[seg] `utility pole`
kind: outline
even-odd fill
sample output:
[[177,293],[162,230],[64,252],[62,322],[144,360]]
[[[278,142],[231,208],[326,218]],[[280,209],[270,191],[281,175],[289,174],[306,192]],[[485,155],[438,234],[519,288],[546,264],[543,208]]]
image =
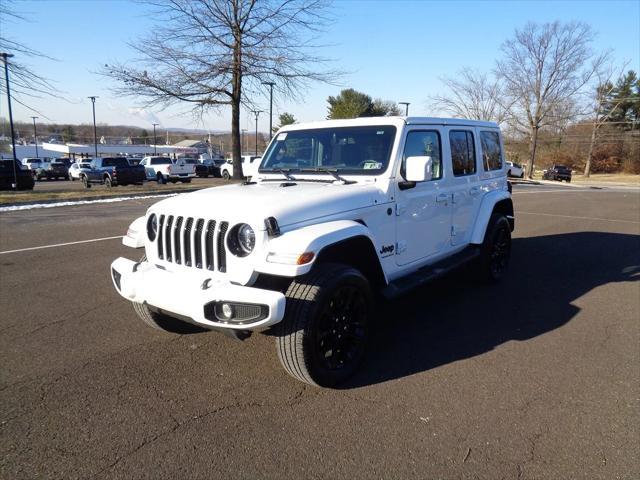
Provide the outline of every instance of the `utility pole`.
[[5,72],[6,88],[8,104],[8,108],[10,124],[11,134],[12,147],[13,161],[14,159],[13,166],[14,182],[13,187],[16,191],[18,187],[17,180],[17,175],[16,164],[17,160],[16,155],[15,140],[14,127],[12,115],[12,110],[11,101],[9,80],[8,65],[8,58],[11,58],[15,55],[2,52],[0,56],[3,59]]
[[33,121],[34,133],[35,153],[35,155],[38,159],[38,151],[37,138],[36,123],[36,119],[40,118],[36,116],[31,116],[30,119],[31,117]]
[[156,126],[160,124],[154,123],[153,122],[153,126],[154,144],[154,155],[157,155],[157,145],[156,130]]
[[269,112],[270,116],[269,125],[269,139],[271,139],[273,134],[272,122],[273,100],[273,88],[275,84],[275,82],[262,82],[263,85],[268,85],[270,88],[270,108]]
[[255,117],[255,156],[259,155],[258,154],[258,120],[259,114],[263,112],[264,111],[256,110],[251,111],[254,113]]
[[91,99],[92,103],[93,118],[94,136],[94,147],[95,157],[98,157],[97,142],[97,131],[96,126],[95,107],[95,103],[97,96],[90,96],[87,98]]
[[247,152],[248,150],[248,142],[247,129],[241,129],[241,135],[243,136],[244,142],[241,142],[241,145],[245,144],[244,145],[244,151]]
[[405,105],[405,116],[408,116],[408,114],[410,102],[399,102],[399,105]]

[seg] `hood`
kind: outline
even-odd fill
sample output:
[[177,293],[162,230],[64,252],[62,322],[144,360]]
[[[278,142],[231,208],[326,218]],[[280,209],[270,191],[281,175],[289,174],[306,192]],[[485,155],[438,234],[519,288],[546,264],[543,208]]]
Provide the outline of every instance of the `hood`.
[[150,207],[150,212],[224,220],[234,223],[241,222],[249,223],[258,228],[264,229],[264,219],[273,216],[281,227],[367,207],[386,202],[386,195],[373,183],[357,183],[349,185],[334,183],[297,182],[289,186],[282,186],[288,182],[271,181],[248,185],[237,184],[206,189],[166,199]]

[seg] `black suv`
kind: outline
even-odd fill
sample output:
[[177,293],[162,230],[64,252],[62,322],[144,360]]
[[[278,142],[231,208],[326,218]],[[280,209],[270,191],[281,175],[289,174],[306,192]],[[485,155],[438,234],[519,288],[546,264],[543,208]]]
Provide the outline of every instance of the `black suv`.
[[[14,182],[17,176],[17,190],[32,190],[34,187],[34,180],[30,170],[24,169],[20,162],[9,159],[0,159],[0,190],[12,190]],[[14,175],[14,167],[15,169],[15,178]]]
[[565,166],[559,165],[554,165],[547,170],[543,170],[543,180],[553,180],[571,182],[572,173],[571,169]]

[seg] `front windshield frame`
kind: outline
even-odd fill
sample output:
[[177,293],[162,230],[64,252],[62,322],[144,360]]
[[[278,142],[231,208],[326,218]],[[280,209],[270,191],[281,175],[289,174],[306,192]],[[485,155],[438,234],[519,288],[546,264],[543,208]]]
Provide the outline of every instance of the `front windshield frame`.
[[[258,170],[259,174],[276,174],[284,171],[292,173],[313,174],[326,174],[327,170],[346,175],[374,176],[385,173],[391,165],[391,160],[398,131],[397,127],[391,124],[379,125],[346,126],[302,129],[280,132],[271,143],[263,156]],[[297,147],[311,150],[309,159],[294,159],[289,163],[275,163],[271,156],[280,154],[283,148],[283,143],[288,140],[310,140],[311,146]],[[345,158],[349,163],[335,163],[334,156],[342,160],[343,151],[344,147],[351,148],[353,154]],[[318,165],[320,157],[329,162]],[[341,147],[339,155],[334,154],[336,147]],[[378,138],[382,139],[376,143],[370,141]],[[284,144],[285,155],[289,147]],[[309,165],[300,165],[306,161]]]

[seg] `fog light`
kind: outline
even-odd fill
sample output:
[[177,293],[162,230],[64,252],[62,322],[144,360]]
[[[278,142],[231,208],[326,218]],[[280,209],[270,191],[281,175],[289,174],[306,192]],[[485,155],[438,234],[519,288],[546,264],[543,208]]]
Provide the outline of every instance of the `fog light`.
[[233,307],[227,303],[223,303],[221,307],[221,312],[224,318],[229,319],[231,319],[233,315]]

